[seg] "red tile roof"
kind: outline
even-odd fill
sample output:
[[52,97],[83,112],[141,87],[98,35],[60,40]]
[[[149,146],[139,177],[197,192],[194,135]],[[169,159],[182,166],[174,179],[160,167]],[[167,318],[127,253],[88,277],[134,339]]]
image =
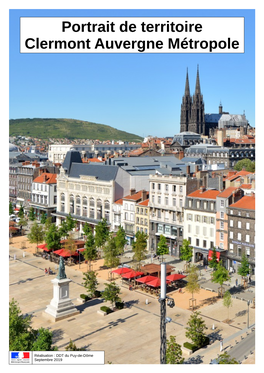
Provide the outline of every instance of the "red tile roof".
[[239,172],[237,172],[234,176],[234,174],[231,176],[226,178],[226,180],[230,180],[231,181],[241,176],[246,176],[250,174],[252,174],[252,172],[248,172],[244,170],[243,170]]
[[200,198],[207,199],[216,199],[220,192],[217,190],[209,190],[203,191],[199,189],[189,194],[188,197]]
[[241,188],[246,189],[251,189],[252,188],[252,184],[243,184],[239,187]]
[[39,183],[52,184],[56,184],[57,182],[57,174],[47,173],[43,173],[32,181],[35,183]]
[[[124,199],[128,200],[132,200],[136,201],[142,198],[143,190],[140,191],[132,195],[125,196]],[[149,193],[148,191],[146,194],[147,198],[149,194]]]
[[123,199],[120,199],[114,202],[116,204],[123,204]]
[[234,192],[239,188],[236,187],[229,187],[227,188],[221,192],[218,196],[219,197],[223,198],[227,198]]
[[148,206],[149,202],[149,199],[147,199],[143,201],[138,203],[138,205],[143,206]]
[[245,209],[251,210],[255,210],[255,195],[251,195],[253,196],[245,196],[243,197],[235,203],[229,206],[229,207]]

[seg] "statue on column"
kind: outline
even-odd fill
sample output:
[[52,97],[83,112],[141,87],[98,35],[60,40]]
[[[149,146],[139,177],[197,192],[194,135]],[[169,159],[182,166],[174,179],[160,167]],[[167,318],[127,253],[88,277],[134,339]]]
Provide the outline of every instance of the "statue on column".
[[56,278],[60,280],[62,279],[66,279],[67,277],[65,271],[65,265],[63,257],[61,255],[60,259],[59,264],[58,274]]

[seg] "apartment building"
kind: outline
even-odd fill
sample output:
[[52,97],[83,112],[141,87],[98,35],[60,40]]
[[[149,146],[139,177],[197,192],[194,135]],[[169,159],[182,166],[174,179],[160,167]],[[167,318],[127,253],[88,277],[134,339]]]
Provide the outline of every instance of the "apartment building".
[[207,263],[210,252],[216,245],[215,239],[216,227],[216,197],[221,193],[217,190],[206,190],[203,186],[201,188],[187,195],[186,200],[184,214],[184,238],[188,240],[193,248],[193,261],[196,262],[202,260]]
[[245,254],[247,256],[252,272],[255,268],[255,194],[251,193],[253,194],[249,196],[248,195],[244,196],[236,202],[231,204],[227,209],[229,233],[228,241],[229,249],[226,254],[228,265],[228,267],[233,267],[236,271],[240,263],[243,255]]
[[146,199],[136,204],[135,223],[135,232],[137,233],[138,231],[143,232],[147,235],[148,235],[147,244],[147,250],[149,250],[149,199]]

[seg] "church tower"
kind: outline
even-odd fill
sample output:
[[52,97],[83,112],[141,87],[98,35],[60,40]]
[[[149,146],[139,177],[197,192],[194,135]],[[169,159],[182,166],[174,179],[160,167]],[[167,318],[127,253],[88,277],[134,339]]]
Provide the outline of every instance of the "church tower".
[[189,131],[189,124],[191,117],[191,113],[192,99],[190,93],[189,82],[188,73],[188,69],[187,71],[186,78],[185,91],[184,95],[182,99],[181,109],[180,126],[180,132],[184,132]]
[[196,83],[195,92],[192,99],[191,117],[190,120],[189,125],[188,127],[189,131],[204,135],[205,133],[205,126],[204,107],[203,96],[201,93],[200,83],[199,72],[199,67],[197,68],[197,72]]

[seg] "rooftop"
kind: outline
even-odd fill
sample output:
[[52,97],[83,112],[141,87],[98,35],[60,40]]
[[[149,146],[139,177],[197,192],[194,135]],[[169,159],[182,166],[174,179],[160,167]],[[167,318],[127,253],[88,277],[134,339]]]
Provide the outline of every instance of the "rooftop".
[[204,190],[201,188],[189,194],[188,197],[198,198],[207,199],[213,199],[215,200],[217,196],[218,196],[220,192],[217,190],[210,189],[208,190]]
[[252,196],[245,196],[240,199],[240,200],[233,204],[229,206],[229,207],[245,209],[251,210],[255,210],[255,195],[250,195]]

